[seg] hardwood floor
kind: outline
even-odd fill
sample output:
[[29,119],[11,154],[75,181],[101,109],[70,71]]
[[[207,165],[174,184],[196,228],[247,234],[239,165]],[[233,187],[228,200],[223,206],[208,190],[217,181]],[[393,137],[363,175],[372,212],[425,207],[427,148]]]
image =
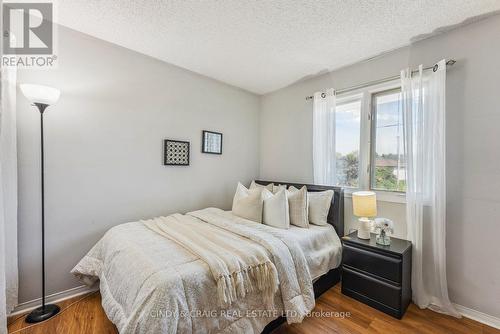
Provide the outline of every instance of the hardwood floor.
[[[428,310],[421,310],[412,303],[402,320],[398,320],[341,294],[339,284],[322,295],[317,301],[315,311],[329,312],[334,315],[343,311],[344,317],[332,317],[324,316],[306,318],[302,324],[284,325],[277,329],[273,334],[282,334],[347,333],[351,334],[360,333],[402,333],[407,334],[411,333],[434,334],[444,333],[469,334],[500,334],[500,330],[487,326],[467,318],[457,319],[439,314]],[[10,334],[18,333],[25,334],[89,334],[93,333],[100,334],[117,333],[116,327],[108,320],[101,306],[101,298],[98,292],[84,296],[80,296],[58,303],[61,307],[62,311],[59,315],[45,322],[33,326],[24,322],[24,316],[19,316],[9,320],[8,330]]]
[[482,324],[467,318],[458,319],[428,310],[422,310],[411,303],[403,318],[399,320],[344,295],[340,291],[340,284],[337,285],[321,296],[316,302],[315,311],[334,312],[350,312],[350,317],[313,317],[305,319],[301,324],[283,325],[272,334],[332,333],[386,333],[390,334],[399,333],[439,334],[443,333],[464,334],[500,334],[500,330]]
[[82,296],[76,297],[57,303],[61,308],[61,312],[53,318],[38,324],[29,324],[24,321],[26,315],[16,317],[9,319],[8,332],[10,334],[16,333],[25,334],[107,334],[118,333],[116,327],[110,322],[101,306],[101,297],[98,291]]

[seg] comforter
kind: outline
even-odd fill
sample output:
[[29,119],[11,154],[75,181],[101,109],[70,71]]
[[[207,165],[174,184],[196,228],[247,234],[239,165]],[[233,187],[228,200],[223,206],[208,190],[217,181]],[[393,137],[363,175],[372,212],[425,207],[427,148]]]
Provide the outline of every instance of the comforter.
[[176,242],[148,228],[142,221],[119,225],[109,230],[103,237],[75,267],[71,272],[88,284],[99,283],[103,307],[108,317],[117,327],[120,333],[260,333],[267,323],[284,314],[289,322],[299,322],[315,306],[312,280],[304,254],[293,238],[284,231],[240,218],[219,209],[210,208],[186,214],[191,221],[233,233],[241,238],[250,240],[269,256],[278,273],[279,289],[270,303],[264,303],[262,291],[254,291],[223,307],[218,302],[217,284],[205,260]]

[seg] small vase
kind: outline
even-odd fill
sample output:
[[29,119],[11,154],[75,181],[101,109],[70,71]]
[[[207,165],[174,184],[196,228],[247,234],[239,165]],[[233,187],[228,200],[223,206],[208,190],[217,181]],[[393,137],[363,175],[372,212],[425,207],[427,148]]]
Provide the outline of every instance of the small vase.
[[376,243],[382,245],[390,245],[390,236],[388,236],[384,230],[381,230],[379,235],[376,236]]

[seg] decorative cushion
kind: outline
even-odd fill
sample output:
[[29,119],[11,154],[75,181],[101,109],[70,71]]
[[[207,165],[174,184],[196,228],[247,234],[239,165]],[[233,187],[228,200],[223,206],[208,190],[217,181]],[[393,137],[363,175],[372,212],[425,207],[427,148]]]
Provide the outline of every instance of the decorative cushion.
[[239,182],[233,199],[232,210],[233,214],[246,219],[251,220],[258,223],[262,223],[263,200],[262,195],[262,188],[258,187],[254,189],[248,189]]
[[274,185],[273,183],[273,187],[272,191],[274,195],[275,194],[281,190],[286,190],[286,185]]
[[290,224],[300,227],[307,228],[309,227],[308,210],[308,195],[306,186],[303,186],[300,190],[292,186],[287,191],[288,202],[289,206],[290,220]]
[[262,192],[262,196],[264,201],[263,206],[263,223],[270,226],[283,229],[288,229],[290,225],[289,210],[287,197],[286,190],[281,190],[274,194],[265,188]]
[[331,204],[334,193],[334,190],[326,190],[328,191],[316,192],[308,192],[309,212],[309,223],[317,225],[327,225],[327,219]]
[[257,184],[255,181],[252,181],[252,182],[249,189],[264,188],[270,191],[271,192],[273,192],[274,183],[270,183],[264,186],[264,185]]

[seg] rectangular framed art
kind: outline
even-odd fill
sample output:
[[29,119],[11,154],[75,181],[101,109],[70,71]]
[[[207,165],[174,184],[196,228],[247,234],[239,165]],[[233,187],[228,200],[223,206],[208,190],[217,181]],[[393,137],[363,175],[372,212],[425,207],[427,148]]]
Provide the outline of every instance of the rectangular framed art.
[[190,142],[186,141],[182,141],[166,139],[164,142],[164,165],[173,166],[188,166],[190,162],[189,157],[190,159]]
[[202,153],[216,154],[221,155],[222,153],[222,145],[223,137],[222,133],[215,132],[211,131],[203,130],[202,133]]

